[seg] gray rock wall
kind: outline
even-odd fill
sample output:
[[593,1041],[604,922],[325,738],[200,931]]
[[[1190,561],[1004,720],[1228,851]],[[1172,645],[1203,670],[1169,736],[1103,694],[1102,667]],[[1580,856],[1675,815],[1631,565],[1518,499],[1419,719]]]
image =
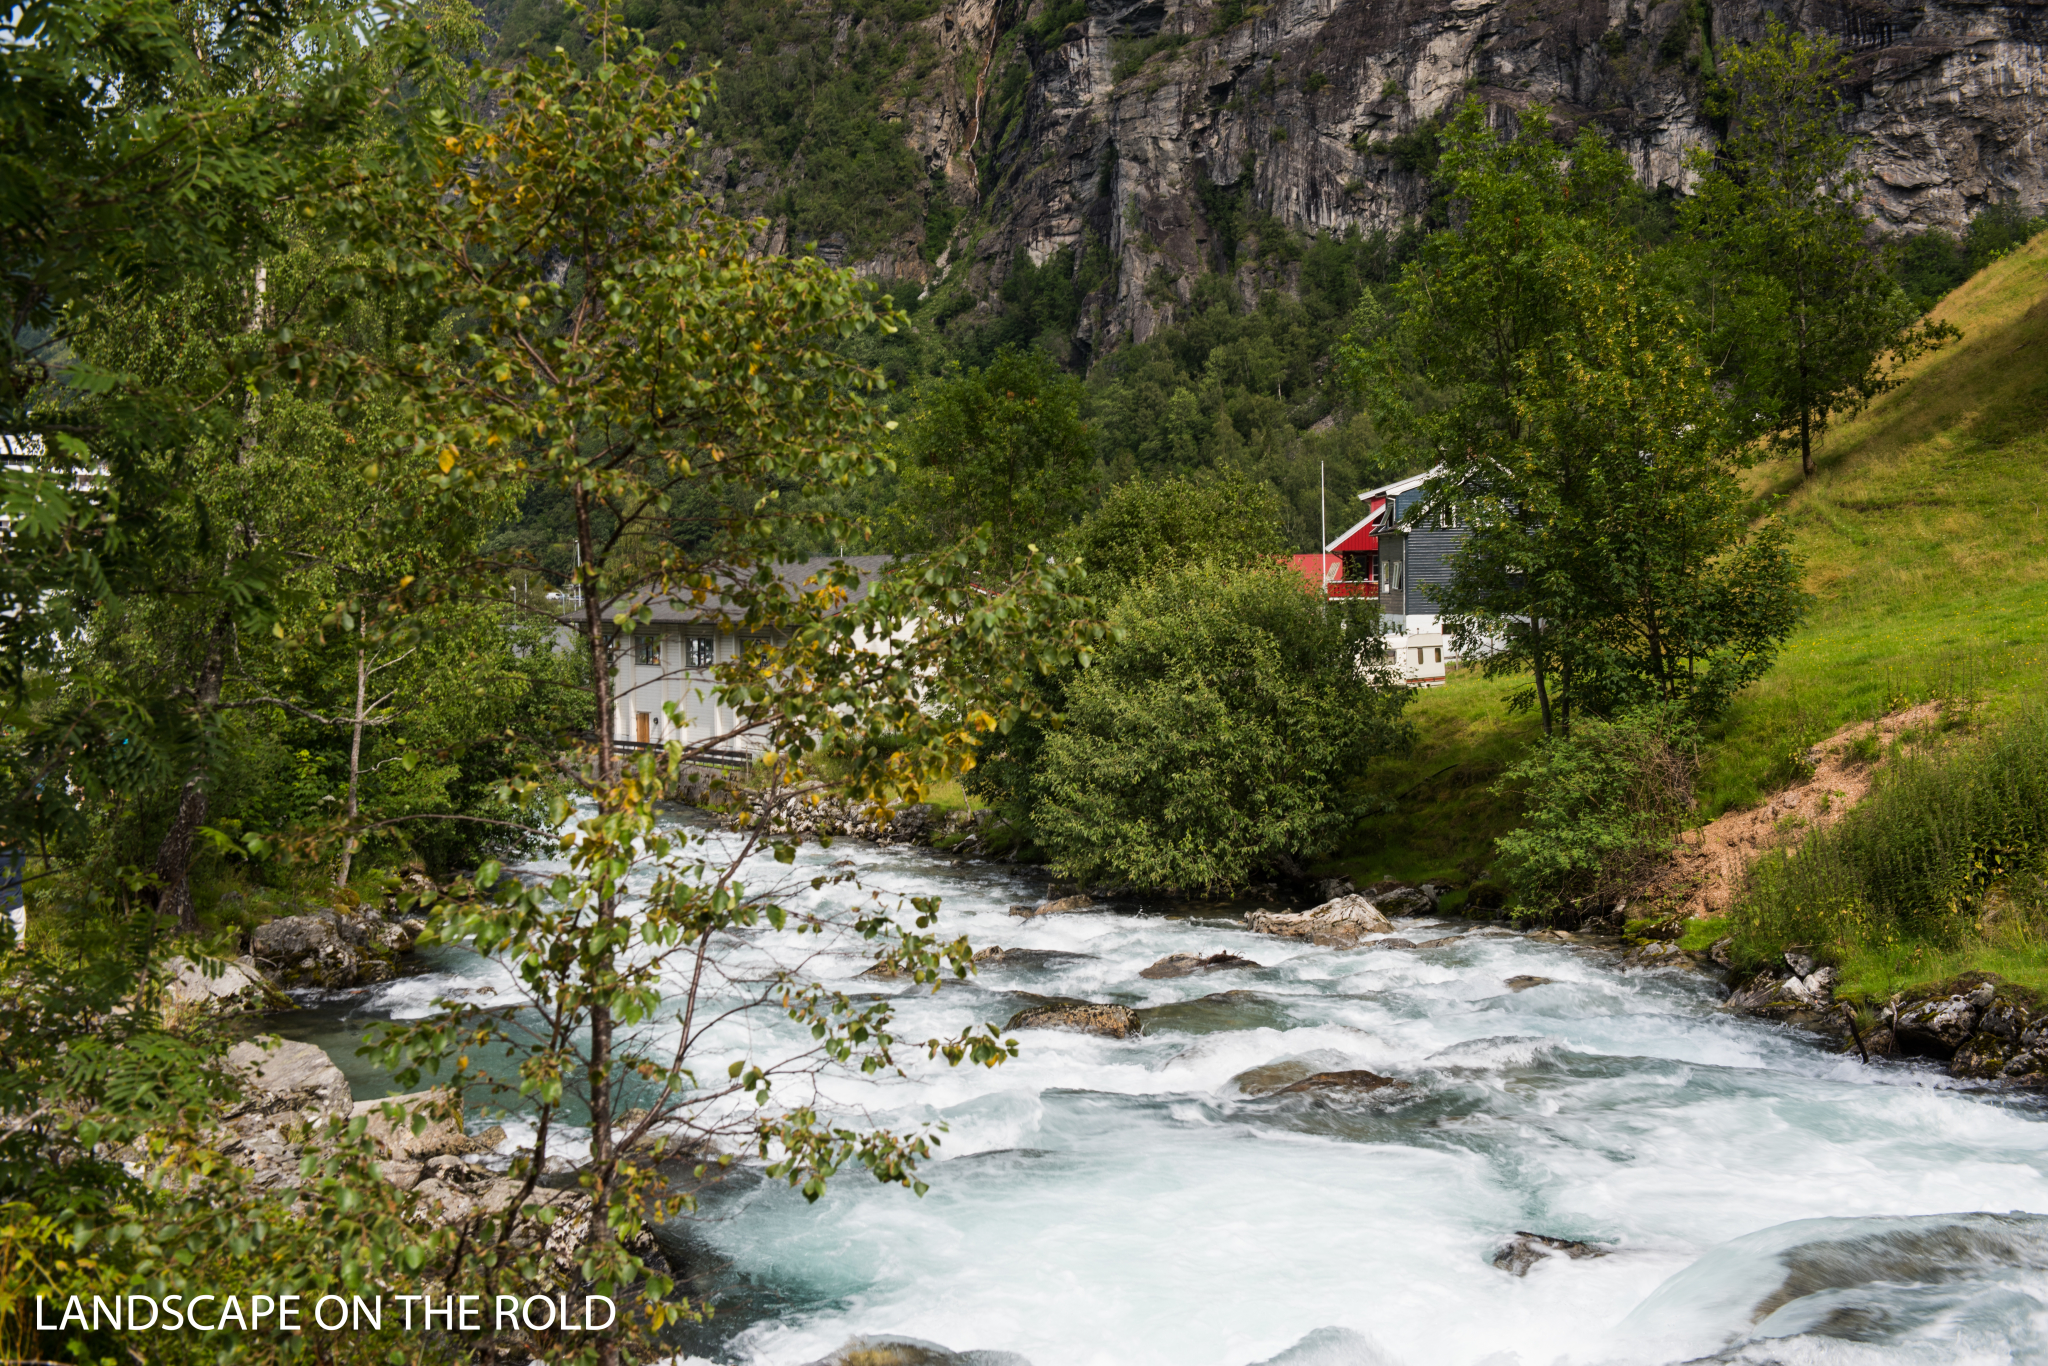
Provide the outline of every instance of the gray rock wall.
[[[1020,43],[1009,59],[1030,65],[1024,109],[993,148],[980,146],[1003,64],[898,110],[907,137],[961,202],[982,201],[978,236],[957,235],[940,267],[965,265],[982,293],[1001,281],[1019,249],[1038,264],[1062,248],[1102,244],[1117,267],[1085,306],[1079,341],[1098,352],[1125,339],[1141,340],[1173,316],[1201,272],[1225,268],[1223,245],[1201,199],[1203,182],[1238,194],[1241,214],[1268,213],[1294,230],[1393,229],[1425,208],[1423,178],[1390,154],[1390,143],[1475,92],[1503,119],[1532,103],[1546,103],[1564,124],[1599,123],[1626,145],[1645,184],[1684,189],[1684,154],[1713,136],[1702,108],[1701,37],[1669,32],[1686,21],[1678,0],[1450,0],[1274,0],[1224,32],[1211,33],[1215,6],[1187,0],[1090,0],[1087,17],[1048,47]],[[2041,130],[2048,129],[2048,4],[1805,0],[1782,12],[1804,28],[1834,33],[1853,55],[1855,129],[1869,137],[1870,209],[1883,227],[1960,229],[1984,205],[2011,196],[2035,211],[2048,204]],[[942,39],[954,71],[974,72],[1016,10],[983,0],[963,0],[927,22]],[[1712,40],[1722,44],[1761,37],[1767,8],[1755,0],[1712,6]],[[1163,34],[1188,38],[1115,81],[1119,42]],[[978,176],[971,152],[993,156],[991,172]],[[895,260],[868,263],[872,274],[897,274]],[[1241,288],[1267,283],[1245,269]]]

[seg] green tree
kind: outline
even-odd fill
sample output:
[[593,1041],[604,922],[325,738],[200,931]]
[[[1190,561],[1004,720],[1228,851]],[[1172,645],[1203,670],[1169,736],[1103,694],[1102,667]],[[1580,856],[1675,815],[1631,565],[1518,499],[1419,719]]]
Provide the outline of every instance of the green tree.
[[1683,223],[1712,253],[1717,280],[1711,320],[1715,354],[1727,354],[1736,412],[1757,414],[1753,423],[1781,449],[1797,449],[1805,477],[1814,474],[1813,445],[1836,415],[1852,412],[1894,385],[1900,363],[1957,335],[1950,325],[1925,321],[1920,307],[1896,286],[1882,254],[1869,246],[1867,221],[1861,211],[1863,174],[1851,164],[1858,140],[1845,130],[1848,108],[1838,89],[1849,77],[1849,60],[1831,36],[1800,33],[1772,18],[1763,42],[1722,52],[1720,77],[1732,102],[1728,137],[1715,149],[1697,148],[1688,165],[1701,179],[1682,211]]
[[1263,557],[1285,556],[1287,550],[1279,498],[1269,485],[1256,483],[1240,472],[1227,471],[1210,478],[1134,479],[1119,485],[1058,544],[1063,553],[1080,561],[1095,592],[1111,596],[1148,577],[1208,561],[1241,568]]
[[[1085,587],[1098,605],[1112,604],[1149,578],[1209,563],[1236,571],[1285,554],[1279,499],[1270,487],[1231,470],[1213,477],[1128,481],[1111,491],[1099,506],[1055,543],[1055,556],[1085,572]],[[1047,719],[1027,719],[985,738],[966,786],[1001,812],[1017,828],[1030,831],[1043,775],[1042,756],[1049,725],[1055,725],[1078,668],[1065,668],[1042,675],[1034,684],[1036,709]]]
[[1524,826],[1496,840],[1502,872],[1523,911],[1541,916],[1603,914],[1639,888],[1646,875],[1663,866],[1684,816],[1693,809],[1698,737],[1694,722],[1682,706],[1656,705],[1622,711],[1612,721],[1584,720],[1570,737],[1549,736],[1502,775],[1502,788],[1524,795]]
[[[773,571],[787,528],[777,490],[853,485],[881,472],[880,377],[847,361],[843,340],[895,320],[850,273],[756,251],[758,225],[725,218],[692,191],[693,126],[711,87],[625,37],[600,13],[587,66],[559,52],[482,75],[488,118],[466,105],[421,108],[402,156],[363,165],[348,194],[354,240],[376,255],[371,278],[463,326],[451,341],[425,336],[394,358],[362,357],[371,391],[402,404],[407,436],[382,454],[389,472],[424,471],[454,515],[542,482],[568,497],[574,531],[573,626],[598,727],[577,769],[587,811],[557,798],[551,816],[563,875],[531,887],[488,862],[438,910],[435,933],[506,961],[528,1000],[517,1014],[448,1000],[447,1014],[390,1032],[380,1055],[407,1078],[437,1066],[517,1096],[539,1126],[519,1199],[466,1234],[486,1286],[535,1274],[518,1232],[537,1216],[528,1200],[562,1124],[588,1125],[590,1158],[581,1182],[599,1210],[577,1250],[580,1275],[600,1294],[644,1286],[645,1319],[590,1336],[564,1359],[612,1362],[657,1349],[640,1334],[689,1309],[633,1252],[627,1230],[688,1205],[656,1172],[646,1141],[658,1131],[757,1147],[769,1171],[816,1198],[835,1171],[859,1164],[880,1180],[911,1185],[930,1137],[848,1125],[808,1104],[802,1086],[821,1067],[884,1071],[896,1063],[891,1005],[826,990],[801,970],[817,944],[873,953],[921,984],[972,964],[965,939],[940,946],[929,933],[934,905],[899,908],[860,894],[795,910],[747,861],[776,846],[773,820],[825,790],[887,808],[970,766],[976,738],[1015,721],[1039,672],[1074,662],[1091,635],[1042,563],[1010,587],[986,581],[987,539],[954,545],[848,599],[856,578],[842,567],[797,584]],[[745,642],[712,686],[734,724],[625,758],[614,737],[614,677],[622,641],[664,601]],[[692,778],[706,750],[740,745],[761,756],[747,780],[752,819],[736,848],[662,821],[659,798]],[[999,1062],[1011,1048],[991,1031],[926,1042],[951,1061]],[[763,1016],[789,1024],[800,1041],[778,1055],[773,1028],[730,1028]],[[727,967],[733,944],[767,958]],[[737,510],[697,524],[698,508]]]
[[[1499,140],[1470,104],[1448,129],[1442,171],[1463,213],[1458,227],[1433,237],[1399,288],[1405,312],[1376,336],[1362,328],[1344,356],[1350,376],[1392,431],[1437,457],[1421,520],[1453,516],[1469,530],[1439,604],[1461,649],[1494,676],[1528,675],[1531,684],[1510,705],[1538,708],[1548,732],[1569,733],[1575,708],[1601,715],[1642,700],[1679,699],[1705,715],[1766,668],[1799,614],[1796,570],[1780,529],[1750,530],[1739,484],[1740,449],[1680,303],[1642,279],[1624,216],[1630,202],[1627,162],[1588,130],[1567,150],[1549,136],[1545,111],[1529,111],[1513,139]],[[1428,381],[1430,402],[1414,403],[1401,366],[1410,358]]]
[[1409,694],[1388,667],[1374,606],[1323,602],[1291,567],[1266,563],[1237,568],[1212,562],[1181,567],[1145,580],[1122,598],[1110,618],[1120,637],[1066,687],[1062,724],[1046,735],[1032,824],[1060,876],[1204,893],[1232,890],[1273,871],[1299,872],[1300,862],[1329,850],[1354,815],[1342,793],[1371,760],[1406,741],[1400,714]]
[[1005,578],[1023,563],[1030,546],[1047,544],[1085,504],[1093,444],[1080,416],[1081,382],[1060,372],[1045,354],[1032,349],[1004,349],[983,369],[968,369],[928,383],[898,439],[899,490],[885,525],[885,541],[898,552],[917,553],[953,543],[980,528],[986,528],[994,546],[988,571]]

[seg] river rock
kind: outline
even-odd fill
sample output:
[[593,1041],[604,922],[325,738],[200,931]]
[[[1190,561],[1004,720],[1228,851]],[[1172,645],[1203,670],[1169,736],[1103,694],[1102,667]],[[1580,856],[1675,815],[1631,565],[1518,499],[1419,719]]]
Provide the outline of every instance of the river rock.
[[1833,967],[1818,967],[1806,976],[1781,976],[1767,970],[1735,988],[1724,1005],[1732,1010],[1823,1031],[1844,1038],[1847,1032],[1832,996],[1838,975]]
[[1364,949],[1372,950],[1415,949],[1421,946],[1415,942],[1401,937],[1389,937],[1375,940],[1363,945]]
[[1076,912],[1095,908],[1099,903],[1087,894],[1083,893],[1063,898],[1045,901],[1033,907],[1011,906],[1009,912],[1012,916],[1027,918]]
[[2028,1078],[2043,1070],[2035,1050],[2048,1030],[2048,1016],[2044,1016],[2042,1026],[2033,1024],[2031,1000],[2009,984],[1984,983],[1973,990],[1971,1000],[1980,999],[1988,987],[1992,998],[1977,1011],[1974,1033],[1955,1051],[1949,1069],[1951,1076],[1974,1080]]
[[209,976],[200,966],[184,956],[165,959],[160,969],[166,978],[165,995],[170,1006],[211,1014],[232,1014],[290,1007],[291,1003],[263,974],[253,958],[245,957],[220,965],[217,975]]
[[1518,993],[1539,986],[1553,983],[1555,979],[1532,975],[1519,975],[1506,979],[1505,984],[1511,992]]
[[1967,993],[1959,993],[1915,1002],[1898,1011],[1892,1027],[1898,1050],[1903,1054],[1950,1059],[1977,1031],[1977,1021],[1982,1010],[1990,1005],[1996,990],[1988,983]]
[[1622,956],[1622,965],[1626,967],[1646,968],[1670,966],[1691,969],[1697,967],[1693,958],[1676,944],[1665,941],[1651,941],[1636,946]]
[[[381,1158],[404,1162],[426,1162],[431,1166],[429,1159],[492,1152],[505,1141],[506,1134],[498,1125],[473,1136],[464,1130],[461,1099],[443,1087],[431,1090],[354,1103],[348,1117],[366,1119],[366,1132]],[[397,1106],[403,1113],[395,1123],[387,1114],[387,1107]],[[415,1131],[414,1118],[421,1122]]]
[[1327,903],[1357,893],[1357,888],[1349,877],[1334,877],[1321,880],[1317,885],[1318,894],[1323,902]]
[[244,1084],[243,1099],[229,1110],[226,1117],[289,1115],[293,1111],[307,1119],[347,1115],[352,1105],[348,1079],[321,1048],[309,1043],[277,1040],[272,1036],[260,1036],[234,1045],[226,1055],[226,1064],[240,1074]]
[[1582,1242],[1520,1231],[1494,1255],[1492,1265],[1519,1277],[1540,1261],[1553,1256],[1561,1255],[1574,1260],[1608,1255],[1607,1250]]
[[999,1351],[981,1351],[955,1352],[937,1344],[910,1338],[887,1336],[863,1336],[852,1339],[827,1356],[812,1362],[807,1366],[1032,1366],[1028,1359],[1012,1353]]
[[388,979],[396,974],[390,958],[410,948],[416,933],[405,922],[393,923],[329,909],[310,914],[277,918],[257,927],[251,938],[252,957],[282,984],[295,987],[341,988]]
[[1205,957],[1187,953],[1170,954],[1138,973],[1142,979],[1171,979],[1225,970],[1256,969],[1262,965],[1223,950]]
[[1465,936],[1459,935],[1449,935],[1419,942],[1414,946],[1418,949],[1430,949],[1451,946],[1457,944]]
[[[1325,1070],[1325,1064],[1311,1059],[1289,1058],[1274,1061],[1248,1069],[1233,1076],[1226,1085],[1243,1096],[1254,1097],[1272,1094]],[[1332,1054],[1330,1061],[1340,1060]]]
[[1254,932],[1292,938],[1304,938],[1313,943],[1345,947],[1355,946],[1363,935],[1390,933],[1393,926],[1367,897],[1353,894],[1324,903],[1305,912],[1254,911],[1247,919],[1247,927]]
[[1380,912],[1386,915],[1412,916],[1433,914],[1437,907],[1437,897],[1424,888],[1397,881],[1383,881],[1367,889],[1366,896]]
[[1361,1069],[1318,1072],[1281,1087],[1272,1094],[1278,1095],[1340,1092],[1367,1093],[1385,1089],[1409,1089],[1411,1084]]
[[1082,1002],[1050,1002],[1021,1010],[1009,1020],[1006,1029],[1049,1028],[1096,1034],[1118,1039],[1137,1036],[1143,1029],[1137,1011],[1125,1006]]

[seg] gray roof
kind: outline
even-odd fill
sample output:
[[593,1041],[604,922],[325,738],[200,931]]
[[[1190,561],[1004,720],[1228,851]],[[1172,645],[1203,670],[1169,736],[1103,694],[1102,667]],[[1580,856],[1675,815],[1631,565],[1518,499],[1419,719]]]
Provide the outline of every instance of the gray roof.
[[[843,563],[857,572],[861,581],[848,595],[848,602],[858,601],[865,597],[870,587],[895,561],[895,557],[887,555],[860,555],[856,556],[823,556],[773,566],[776,576],[793,589],[837,563]],[[742,613],[727,602],[710,600],[701,605],[684,600],[655,602],[652,618],[657,625],[737,618]]]

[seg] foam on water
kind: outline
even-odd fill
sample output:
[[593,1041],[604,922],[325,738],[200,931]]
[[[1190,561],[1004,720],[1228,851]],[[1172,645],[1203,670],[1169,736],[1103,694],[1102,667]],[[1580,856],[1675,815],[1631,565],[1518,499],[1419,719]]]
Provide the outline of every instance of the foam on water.
[[[815,1206],[777,1185],[731,1182],[690,1236],[700,1263],[774,1312],[733,1307],[690,1349],[746,1366],[813,1362],[856,1335],[896,1336],[1021,1355],[1038,1365],[1538,1366],[1714,1360],[1798,1363],[2020,1362],[2048,1359],[2048,1262],[1982,1248],[2048,1246],[2033,1222],[1986,1232],[1951,1211],[2048,1210],[2048,1128],[2034,1102],[1959,1089],[1929,1070],[1864,1068],[1776,1027],[1726,1016],[1707,984],[1673,972],[1623,972],[1607,954],[1480,931],[1440,949],[1339,952],[1249,935],[1232,919],[1110,911],[1015,921],[1005,911],[1043,888],[998,866],[950,867],[927,853],[842,843],[758,875],[790,877],[789,905],[849,901],[852,887],[807,888],[817,874],[856,872],[866,887],[945,897],[939,930],[989,944],[1090,955],[1031,968],[995,967],[934,993],[855,979],[867,963],[856,946],[827,943],[806,969],[850,990],[896,994],[899,1037],[916,1040],[1011,1016],[1029,993],[1116,1002],[1148,1012],[1144,1036],[1130,1040],[1025,1030],[1021,1057],[997,1069],[951,1068],[905,1052],[907,1079],[827,1078],[820,1102],[886,1124],[947,1124],[926,1198],[843,1174]],[[366,992],[306,1029],[349,1067],[333,1040],[377,1018],[417,1017],[440,990],[516,989],[499,967],[450,955],[433,972]],[[1410,1084],[1360,1097],[1244,1094],[1231,1078],[1284,1058],[1331,1070],[1362,1067]],[[1521,1279],[1490,1264],[1519,1229],[1598,1244],[1608,1256],[1542,1259]],[[1255,959],[1261,968],[1152,982],[1137,972],[1168,953],[1221,950]],[[1811,1244],[1847,1267],[1759,1313]],[[799,1042],[788,1026],[753,1021],[758,1055]],[[766,940],[735,940],[732,952],[765,960]],[[1468,927],[1404,925],[1411,940]],[[1504,983],[1520,974],[1554,979],[1518,993]],[[380,1084],[357,1066],[359,1098]]]

